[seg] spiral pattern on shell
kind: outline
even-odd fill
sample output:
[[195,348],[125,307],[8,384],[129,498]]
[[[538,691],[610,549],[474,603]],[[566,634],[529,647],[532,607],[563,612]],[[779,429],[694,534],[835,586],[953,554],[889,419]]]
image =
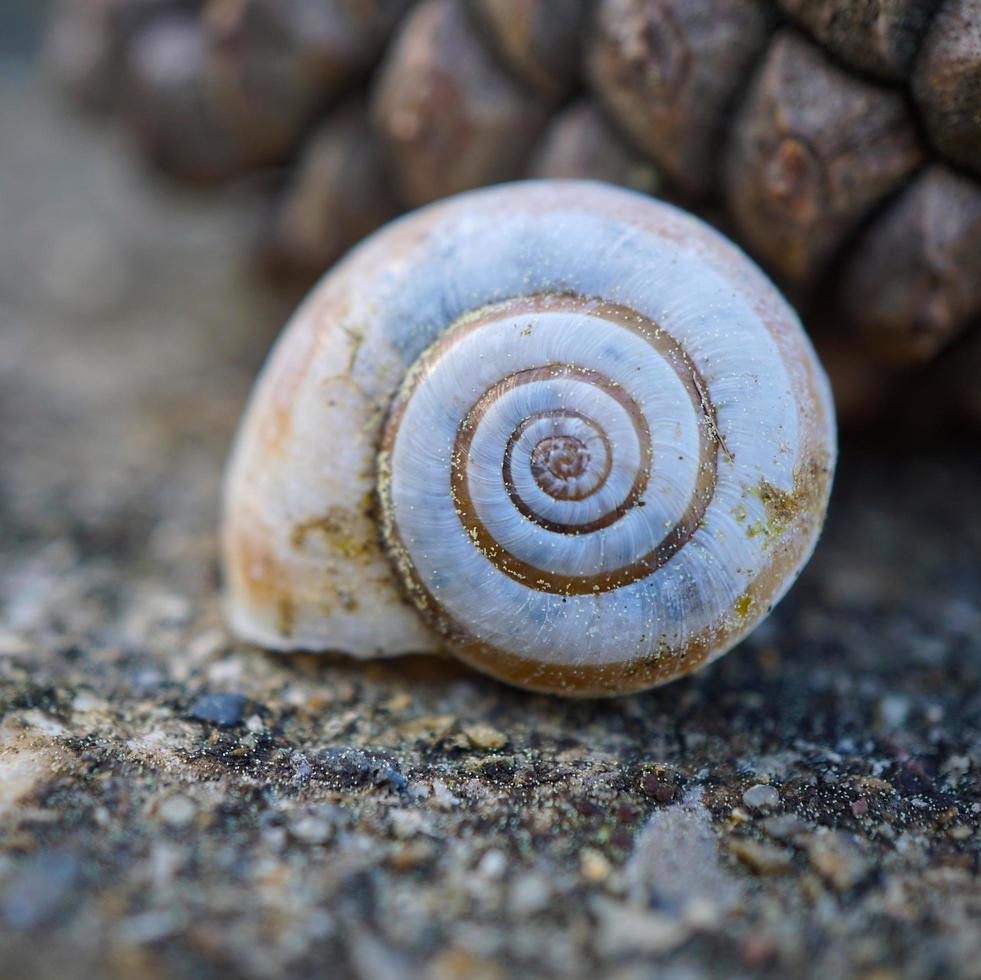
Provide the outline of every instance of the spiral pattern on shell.
[[[262,482],[263,504],[246,508],[253,523],[270,506],[292,527],[319,492],[319,510],[366,487],[377,500],[384,553],[409,599],[454,653],[481,669],[523,686],[574,693],[621,692],[665,681],[725,652],[771,609],[807,560],[823,521],[834,458],[833,416],[826,381],[795,316],[754,265],[719,235],[674,208],[601,184],[537,182],[466,194],[402,220],[364,245],[316,291],[275,355],[243,427],[227,485],[226,563],[234,580],[243,525],[241,486]],[[352,615],[312,610],[316,593],[294,600],[290,634],[274,645],[327,646],[363,653],[402,652],[419,632],[397,635],[405,610]],[[292,411],[287,479],[260,474],[263,447],[249,439],[286,406]],[[333,581],[359,572],[336,542],[329,542],[315,567]],[[328,411],[315,399],[340,376],[366,403]],[[270,640],[251,603],[238,619],[239,631]],[[298,585],[297,556],[277,545],[277,568]],[[356,346],[345,344],[327,312],[341,309],[345,334],[358,324]],[[327,461],[343,460],[336,480],[323,476]]]

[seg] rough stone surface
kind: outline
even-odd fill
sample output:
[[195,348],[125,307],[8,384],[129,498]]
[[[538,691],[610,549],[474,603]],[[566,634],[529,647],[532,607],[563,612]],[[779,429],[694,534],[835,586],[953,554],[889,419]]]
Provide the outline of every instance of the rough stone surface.
[[[447,662],[420,658],[365,665],[331,657],[266,655],[233,642],[223,629],[217,597],[217,488],[228,441],[258,362],[288,305],[265,294],[238,260],[254,208],[247,188],[208,202],[146,183],[103,138],[55,115],[30,82],[6,72],[0,97],[0,165],[0,915],[0,975],[43,978],[146,977],[526,978],[531,977],[981,977],[979,864],[981,656],[981,480],[978,447],[959,444],[916,454],[846,444],[825,541],[792,594],[753,637],[707,672],[644,695],[611,701],[570,702],[513,691]],[[232,727],[196,717],[193,706],[217,696],[237,696]]]

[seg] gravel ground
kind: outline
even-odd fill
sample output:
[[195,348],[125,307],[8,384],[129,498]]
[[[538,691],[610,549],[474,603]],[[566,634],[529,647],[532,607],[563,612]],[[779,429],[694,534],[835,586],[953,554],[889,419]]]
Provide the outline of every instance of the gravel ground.
[[220,622],[215,534],[220,465],[253,373],[291,301],[265,290],[242,259],[258,205],[247,186],[202,199],[151,183],[103,133],[63,116],[27,74],[5,68],[0,83],[0,671],[0,975],[14,977],[335,977],[339,978],[718,977],[981,977],[980,853],[981,481],[979,445],[964,440],[911,455],[870,443],[845,445],[826,539],[793,593],[743,647],[700,675],[642,696],[575,704],[513,691],[444,661],[417,657],[364,666],[329,657],[267,655],[231,641]]

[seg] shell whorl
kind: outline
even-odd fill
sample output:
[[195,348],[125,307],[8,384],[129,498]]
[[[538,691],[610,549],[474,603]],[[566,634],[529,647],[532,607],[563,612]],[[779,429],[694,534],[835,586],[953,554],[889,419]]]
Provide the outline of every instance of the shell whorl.
[[[403,220],[362,247],[316,291],[276,353],[260,389],[240,436],[225,493],[230,511],[243,510],[233,484],[262,481],[266,505],[298,521],[319,493],[319,508],[343,498],[363,513],[365,490],[378,498],[384,554],[367,541],[361,566],[328,544],[319,557],[333,585],[368,568],[380,582],[386,560],[413,603],[455,653],[481,669],[527,687],[576,693],[623,692],[663,682],[725,652],[771,609],[809,556],[823,520],[834,459],[834,422],[826,380],[793,313],[749,260],[709,228],[672,208],[614,188],[568,182],[515,185],[461,196]],[[348,617],[336,609],[314,615],[315,592],[297,606],[293,645],[357,649],[376,636],[377,652],[400,652],[400,612]],[[275,404],[282,412],[289,370],[304,374],[293,396],[287,479],[260,476],[249,438]],[[323,404],[324,391],[341,380],[346,393],[343,411]],[[344,323],[328,325],[325,310],[345,310]],[[226,533],[226,555],[235,548],[235,529]],[[345,458],[336,476],[323,462]],[[364,407],[351,409],[352,390]]]
[[[568,598],[600,595],[645,579],[664,564],[690,539],[715,491],[721,442],[701,378],[676,342],[645,317],[610,304],[569,295],[526,297],[494,306],[452,328],[425,353],[396,400],[383,436],[383,478],[380,482],[386,537],[392,553],[409,560],[416,589],[447,596],[446,570],[452,569],[451,580],[469,564],[467,549],[474,547],[492,567],[527,589]],[[445,538],[441,533],[449,508],[455,513],[460,528]],[[433,485],[449,485],[449,496],[434,500]],[[402,436],[403,425],[425,439]]]

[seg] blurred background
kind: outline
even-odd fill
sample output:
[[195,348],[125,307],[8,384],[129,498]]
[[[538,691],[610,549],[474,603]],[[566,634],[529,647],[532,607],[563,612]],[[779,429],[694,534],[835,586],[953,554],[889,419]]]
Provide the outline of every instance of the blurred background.
[[304,289],[358,239],[398,213],[468,188],[526,176],[594,177],[665,197],[702,214],[754,255],[797,304],[834,378],[842,419],[855,426],[900,421],[908,431],[928,432],[981,418],[974,378],[981,362],[981,157],[977,0],[902,0],[873,5],[839,0],[458,0],[64,0],[53,5],[44,43],[44,72],[71,105],[111,126],[149,166],[182,182],[206,186],[213,195],[247,187],[264,197],[251,255],[269,277]]
[[[977,977],[981,750],[981,330],[981,13],[977,2],[799,0],[417,0],[8,0],[0,3],[0,946],[0,976],[331,976],[359,978],[585,976]],[[221,466],[252,380],[276,334],[310,284],[359,238],[398,213],[453,191],[524,175],[593,176],[666,197],[705,216],[748,250],[792,298],[832,374],[842,425],[842,454],[826,534],[797,587],[755,634],[711,670],[641,696],[577,704],[523,694],[423,657],[363,667],[338,657],[271,657],[232,642],[221,624],[216,536]]]

